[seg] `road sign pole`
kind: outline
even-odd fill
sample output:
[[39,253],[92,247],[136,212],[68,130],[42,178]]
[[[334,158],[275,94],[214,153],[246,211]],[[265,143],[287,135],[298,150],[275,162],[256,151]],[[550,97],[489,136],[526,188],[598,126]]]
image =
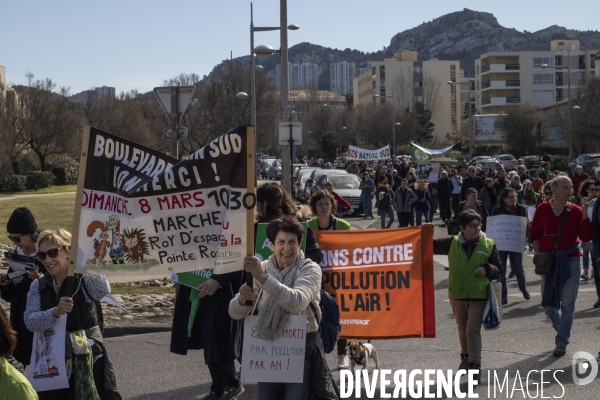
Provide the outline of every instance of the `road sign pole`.
[[[294,183],[293,180],[293,163],[294,165],[293,149],[294,143],[292,131],[293,125],[291,122],[289,125],[290,137],[289,144],[290,164],[290,187],[292,187]],[[290,193],[292,193],[291,191],[290,189]]]
[[171,113],[172,131],[171,154],[174,157],[178,159],[179,158],[178,153],[178,135],[177,131],[178,125],[178,100],[177,102],[178,94],[178,86],[171,86]]

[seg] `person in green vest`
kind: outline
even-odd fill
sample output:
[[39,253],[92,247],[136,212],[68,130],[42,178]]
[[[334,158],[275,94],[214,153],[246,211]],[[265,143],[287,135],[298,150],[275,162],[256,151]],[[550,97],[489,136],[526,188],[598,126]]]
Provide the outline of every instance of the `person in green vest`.
[[487,287],[491,280],[499,279],[501,267],[499,254],[493,240],[486,237],[485,233],[481,230],[483,221],[482,217],[473,210],[465,210],[458,215],[458,222],[461,232],[456,236],[433,240],[434,254],[441,255],[448,255],[449,268],[448,287],[448,295],[451,307],[457,323],[461,350],[461,362],[458,370],[478,370],[474,378],[479,381],[481,365],[481,355],[482,347],[481,328],[488,295]]
[[[326,190],[317,191],[310,199],[309,203],[312,213],[317,216],[308,221],[308,227],[314,231],[321,230],[350,230],[350,224],[343,219],[334,216],[337,210],[337,203],[333,194]],[[347,339],[339,339],[337,343],[338,361],[338,369],[348,369],[350,365],[350,360],[346,353]]]

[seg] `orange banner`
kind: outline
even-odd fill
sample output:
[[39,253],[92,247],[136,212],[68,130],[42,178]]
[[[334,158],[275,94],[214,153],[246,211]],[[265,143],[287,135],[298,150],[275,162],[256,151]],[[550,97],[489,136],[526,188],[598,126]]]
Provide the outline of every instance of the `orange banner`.
[[417,337],[435,337],[434,285],[433,280],[433,225],[426,225],[422,227],[379,230],[347,231],[314,231],[315,235],[323,254],[321,265],[323,273],[323,289],[334,297],[339,304],[342,327],[341,338],[373,339]]

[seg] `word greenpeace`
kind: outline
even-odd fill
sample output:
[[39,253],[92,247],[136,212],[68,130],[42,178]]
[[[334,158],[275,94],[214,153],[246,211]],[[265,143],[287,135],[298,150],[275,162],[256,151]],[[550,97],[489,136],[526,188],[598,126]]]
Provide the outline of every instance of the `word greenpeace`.
[[345,325],[368,325],[370,320],[369,319],[365,320],[359,319],[340,319],[340,324]]
[[[413,398],[479,398],[479,394],[474,392],[474,388],[480,383],[473,377],[479,370],[458,371],[454,374],[452,370],[416,369],[409,371],[403,369],[394,371],[387,369],[369,371],[363,369],[353,372],[346,370],[340,370],[340,398],[361,397],[363,387],[367,398],[376,398],[376,387],[379,386],[378,398],[405,398],[409,396]],[[531,370],[526,373],[515,371],[513,377],[509,371],[499,372],[495,370],[487,370],[487,389],[484,394],[484,398],[522,398],[526,399],[543,398],[554,398],[559,399],[565,397],[565,389],[558,377],[565,370]],[[548,389],[554,387],[556,382],[560,387],[560,392],[549,396]],[[467,377],[467,386],[461,388],[461,381],[463,377]],[[575,372],[576,359],[573,363]],[[579,385],[591,382],[578,383],[574,382]],[[595,378],[595,373],[591,378]]]
[[[368,370],[356,370],[354,377],[350,370],[340,370],[340,398],[349,398],[354,394],[355,399],[362,396],[361,390],[363,385],[367,398],[375,398],[376,385],[379,381],[379,398],[407,398],[407,394],[412,398],[439,398],[443,397],[472,398],[479,398],[478,394],[472,392],[478,383],[474,377],[478,370],[458,371],[454,376],[452,370],[447,371],[430,369],[422,370],[416,369],[407,374],[407,370],[397,370],[392,374],[392,370],[388,369],[374,370],[370,379]],[[466,393],[461,390],[461,381],[462,376],[468,376],[468,384]],[[393,392],[388,392],[388,388],[393,382]]]

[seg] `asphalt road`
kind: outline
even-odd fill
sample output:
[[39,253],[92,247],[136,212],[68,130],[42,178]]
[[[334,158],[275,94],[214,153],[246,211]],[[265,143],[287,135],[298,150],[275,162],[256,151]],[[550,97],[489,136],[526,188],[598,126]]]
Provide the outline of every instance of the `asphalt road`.
[[[527,279],[531,300],[524,300],[514,279],[508,280],[509,304],[503,308],[503,323],[497,331],[482,331],[483,340],[482,381],[475,391],[479,398],[534,398],[599,399],[600,376],[587,386],[578,386],[572,382],[572,358],[575,352],[582,350],[596,356],[600,348],[599,311],[592,308],[596,298],[593,280],[581,282],[571,340],[566,357],[556,358],[551,355],[554,345],[554,332],[540,305],[540,278],[533,273],[532,253],[526,252],[524,259]],[[169,353],[170,332],[107,339],[106,344],[115,365],[120,390],[125,399],[197,399],[209,389],[210,379],[201,351],[191,351],[187,357]],[[393,370],[406,369],[407,374],[416,369],[457,370],[460,350],[455,320],[447,299],[447,272],[443,269],[447,264],[446,257],[434,256],[436,323],[437,335],[432,339],[376,340],[372,342],[378,352],[380,367]],[[355,229],[366,229],[379,227],[379,220],[365,220],[360,217],[349,219]],[[256,384],[244,384],[246,392],[240,399],[256,399]],[[338,364],[335,351],[327,356],[328,363],[333,369]],[[436,227],[435,237],[445,237],[445,229]],[[383,398],[378,386],[374,398]],[[466,390],[466,379],[462,378],[461,390]],[[334,371],[334,378],[339,381],[339,371]],[[362,398],[367,398],[363,385]],[[542,386],[540,369],[544,371]],[[493,382],[496,373],[498,383]],[[394,391],[389,386],[387,393]],[[488,370],[492,376],[488,381]],[[508,380],[504,382],[507,373]]]

